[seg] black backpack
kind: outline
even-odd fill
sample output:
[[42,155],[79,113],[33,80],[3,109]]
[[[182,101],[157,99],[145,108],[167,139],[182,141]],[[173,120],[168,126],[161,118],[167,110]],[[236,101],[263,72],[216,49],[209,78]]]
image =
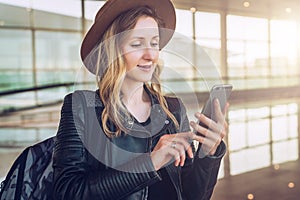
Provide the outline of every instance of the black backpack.
[[51,137],[32,146],[27,147],[17,158],[14,162],[7,175],[5,179],[1,184],[0,195],[0,200],[28,200],[26,199],[41,200],[52,199],[52,188],[53,176],[52,159],[52,155],[54,144],[55,137]]
[[[53,161],[52,157],[55,143],[55,135],[45,140],[33,145],[26,148],[17,158],[14,162],[9,171],[4,181],[1,182],[0,191],[0,200],[47,200],[52,199],[53,193],[53,169],[52,165]],[[95,93],[90,91],[76,91],[80,96],[86,103],[90,102],[93,106],[95,101]]]

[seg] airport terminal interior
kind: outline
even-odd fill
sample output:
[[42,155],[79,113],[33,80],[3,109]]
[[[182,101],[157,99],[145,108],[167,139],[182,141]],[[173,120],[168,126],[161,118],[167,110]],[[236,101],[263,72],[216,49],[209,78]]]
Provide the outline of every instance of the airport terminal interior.
[[[227,152],[221,164],[218,181],[211,200],[297,200],[300,196],[300,125],[300,5],[299,0],[173,0],[176,10],[177,18],[175,34],[169,46],[160,53],[165,66],[162,73],[162,82],[165,92],[174,94],[183,99],[190,119],[194,120],[193,112],[202,108],[212,85],[221,83],[232,84],[234,88],[229,100],[230,106],[228,114],[228,134],[225,139],[227,146]],[[4,179],[12,163],[24,148],[56,134],[59,121],[62,102],[65,95],[75,90],[82,89],[96,90],[96,78],[84,68],[80,58],[80,44],[86,32],[91,25],[98,9],[103,5],[104,1],[92,0],[0,0],[0,180]]]

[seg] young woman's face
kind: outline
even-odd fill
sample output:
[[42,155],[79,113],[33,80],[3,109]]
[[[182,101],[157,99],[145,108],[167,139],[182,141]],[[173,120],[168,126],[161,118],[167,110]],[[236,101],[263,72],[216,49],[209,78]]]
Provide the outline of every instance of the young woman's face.
[[127,73],[125,77],[138,82],[145,82],[150,81],[156,65],[158,61],[159,53],[159,31],[157,22],[153,18],[149,17],[140,17],[135,26],[133,30],[131,30],[129,35],[122,49],[124,54],[125,61]]

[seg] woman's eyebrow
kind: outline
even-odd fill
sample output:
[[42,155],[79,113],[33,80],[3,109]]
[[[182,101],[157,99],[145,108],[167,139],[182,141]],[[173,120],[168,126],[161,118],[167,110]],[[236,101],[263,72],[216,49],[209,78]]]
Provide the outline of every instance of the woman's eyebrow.
[[135,37],[131,37],[130,39],[144,39],[146,37],[137,36],[133,36]]
[[[130,37],[130,39],[143,39],[146,37],[142,36],[134,36]],[[160,37],[158,36],[160,35],[156,35],[152,37],[152,39],[155,38],[155,39]]]

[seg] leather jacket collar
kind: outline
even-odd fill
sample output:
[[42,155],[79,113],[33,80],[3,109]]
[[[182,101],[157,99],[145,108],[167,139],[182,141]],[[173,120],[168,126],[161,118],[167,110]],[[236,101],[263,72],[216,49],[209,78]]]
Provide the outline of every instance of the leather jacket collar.
[[[128,130],[126,134],[122,132],[121,136],[117,137],[108,138],[104,133],[102,127],[101,117],[101,113],[104,108],[104,104],[100,101],[99,90],[96,91],[95,96],[95,103],[96,107],[90,106],[88,113],[95,113],[97,117],[90,117],[88,121],[89,124],[88,127],[95,127],[96,124],[100,129],[95,131],[96,130],[89,131],[88,138],[84,140],[88,145],[93,147],[90,151],[94,156],[102,161],[105,165],[115,167],[121,165],[127,161],[143,154],[151,152],[151,151],[158,141],[160,135],[173,133],[175,132],[173,128],[175,127],[171,119],[169,119],[158,102],[157,98],[145,87],[144,87],[151,100],[151,111],[149,119],[150,123],[144,126],[140,123],[133,117],[125,118],[124,122]],[[89,145],[90,143],[94,144],[95,141],[100,141],[103,143],[100,145]],[[109,154],[113,154],[115,156],[109,156]],[[102,147],[102,149],[98,148]]]
[[[149,118],[150,122],[152,122],[145,126],[144,126],[140,123],[132,116],[128,117],[124,117],[124,122],[125,126],[128,130],[127,134],[131,135],[135,137],[146,138],[151,137],[157,135],[161,131],[166,129],[173,124],[172,120],[169,118],[163,110],[157,99],[148,89],[144,84],[144,89],[149,96],[150,97],[151,105],[151,110]],[[102,102],[101,101],[99,94],[99,90],[96,91],[97,97],[95,98],[100,100],[100,103],[97,104],[102,106],[101,110],[103,110],[104,106]]]

